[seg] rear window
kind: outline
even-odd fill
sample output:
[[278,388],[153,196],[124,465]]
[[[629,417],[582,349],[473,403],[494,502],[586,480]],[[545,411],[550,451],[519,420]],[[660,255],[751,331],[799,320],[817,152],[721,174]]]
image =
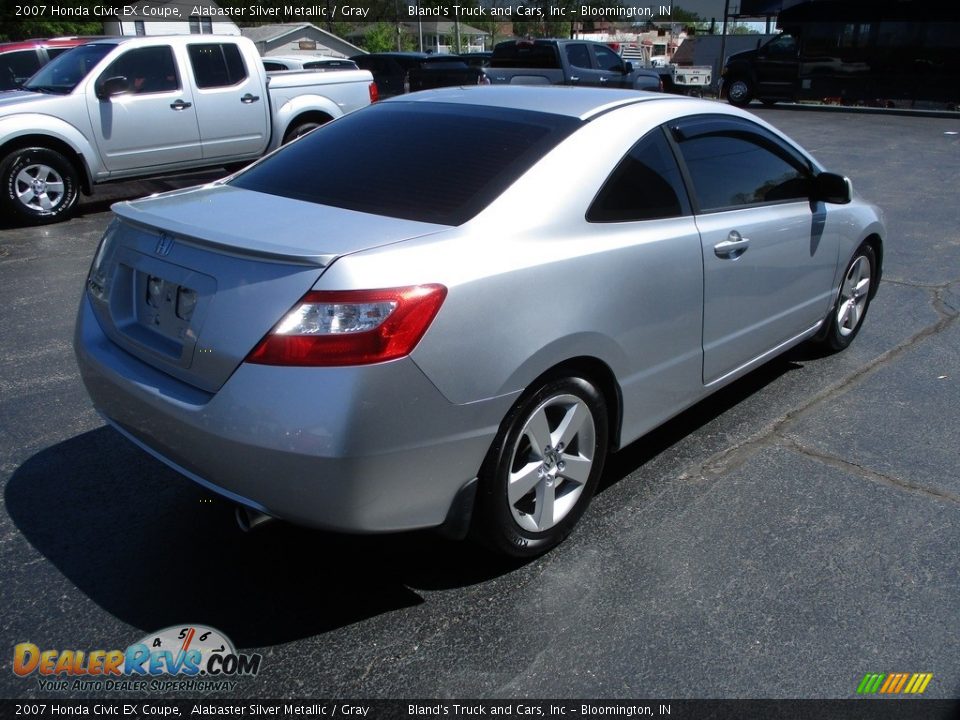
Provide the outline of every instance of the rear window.
[[491,60],[490,67],[497,68],[555,69],[561,67],[557,52],[557,47],[552,44],[533,43],[522,41],[501,43],[495,47]]
[[577,119],[559,115],[490,107],[418,102],[388,102],[358,111],[319,129],[240,174],[229,184],[249,190],[379,215],[449,225],[461,225],[482,210],[540,158],[581,125]]

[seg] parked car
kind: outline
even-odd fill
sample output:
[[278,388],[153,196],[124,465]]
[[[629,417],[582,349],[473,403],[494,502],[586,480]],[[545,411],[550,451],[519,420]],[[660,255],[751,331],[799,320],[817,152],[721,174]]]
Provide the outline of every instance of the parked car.
[[625,60],[605,43],[582,40],[544,39],[507,41],[496,44],[486,73],[492,84],[544,85],[549,84],[626,88],[637,90],[663,91],[663,84],[657,72],[634,68],[631,62]]
[[63,37],[51,39],[34,39],[0,44],[0,91],[17,89],[44,65],[64,51],[97,39],[92,37]]
[[477,52],[462,53],[458,56],[469,66],[474,67],[488,67],[492,57],[492,51],[475,51]]
[[67,51],[42,68],[19,90],[0,94],[0,207],[11,216],[37,225],[69,216],[81,191],[90,194],[95,185],[107,181],[247,162],[326,122],[374,101],[377,89],[367,71],[292,73],[271,76],[269,83],[257,50],[249,39],[233,36],[189,36],[104,38]]
[[689,98],[589,88],[478,87],[446,89],[394,98],[337,120],[220,183],[119,204],[93,260],[78,314],[74,345],[82,377],[97,410],[123,435],[185,476],[239,504],[244,525],[270,516],[337,531],[380,532],[436,527],[455,537],[471,532],[504,553],[525,557],[546,551],[569,534],[590,501],[609,452],[622,448],[706,396],[804,340],[840,351],[858,335],[880,278],[885,230],[879,210],[853,194],[849,180],[829,172],[776,128],[734,107]]
[[267,72],[302,70],[330,70],[359,69],[356,63],[346,58],[309,54],[276,56],[267,56],[262,59],[264,67]]
[[488,84],[488,80],[481,69],[470,66],[458,55],[409,52],[384,52],[358,55],[351,58],[361,68],[371,72],[378,86],[381,97],[389,97],[410,92],[447,86]]

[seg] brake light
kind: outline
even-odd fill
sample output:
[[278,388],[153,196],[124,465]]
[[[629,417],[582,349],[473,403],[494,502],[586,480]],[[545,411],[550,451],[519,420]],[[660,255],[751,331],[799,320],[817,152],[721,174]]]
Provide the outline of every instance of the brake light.
[[378,363],[406,356],[414,349],[435,317],[447,293],[446,287],[436,284],[399,288],[353,291],[326,291],[308,292],[261,341],[245,360],[250,363],[295,366],[340,366]]
[[377,102],[379,99],[379,91],[378,87],[376,83],[372,81],[368,87],[370,102],[371,104]]

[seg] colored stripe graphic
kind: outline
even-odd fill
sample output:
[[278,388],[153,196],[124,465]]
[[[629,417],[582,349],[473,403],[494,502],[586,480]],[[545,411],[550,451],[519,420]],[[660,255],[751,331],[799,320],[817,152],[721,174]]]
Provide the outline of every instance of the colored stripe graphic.
[[890,674],[876,673],[866,673],[857,688],[857,694],[872,694],[876,693],[887,694],[923,694],[933,677],[933,673],[894,673]]
[[857,691],[860,694],[874,694],[879,688],[881,683],[886,678],[886,674],[875,674],[867,673],[864,677]]

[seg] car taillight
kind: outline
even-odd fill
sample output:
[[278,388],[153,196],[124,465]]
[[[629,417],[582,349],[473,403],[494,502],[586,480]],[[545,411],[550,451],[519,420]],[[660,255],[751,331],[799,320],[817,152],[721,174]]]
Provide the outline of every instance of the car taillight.
[[377,102],[379,99],[379,90],[376,82],[371,81],[368,88],[370,101],[371,104]]
[[491,83],[490,79],[485,73],[481,73],[478,79],[477,85],[490,85]]
[[447,293],[446,287],[436,284],[409,287],[358,291],[309,291],[261,341],[245,360],[249,363],[296,366],[337,366],[371,364],[407,356],[421,339],[437,313]]

